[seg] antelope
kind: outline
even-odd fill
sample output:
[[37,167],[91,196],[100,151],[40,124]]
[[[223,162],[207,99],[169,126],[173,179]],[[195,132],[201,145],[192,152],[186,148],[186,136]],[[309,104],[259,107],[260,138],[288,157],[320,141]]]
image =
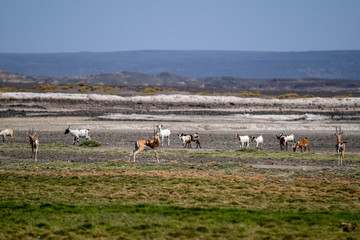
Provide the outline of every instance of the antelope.
[[151,140],[145,139],[143,140],[131,141],[131,143],[135,143],[135,149],[129,156],[129,162],[131,158],[131,155],[133,155],[133,162],[135,162],[135,157],[139,152],[143,151],[146,146],[150,147],[155,153],[156,158],[158,163],[159,163],[159,160],[157,151],[154,149],[160,145],[160,138],[157,132],[154,131],[154,139],[149,139]]
[[294,146],[295,141],[295,137],[294,134],[288,135],[284,135],[282,132],[278,137],[276,134],[276,136],[278,139],[280,143],[280,146],[281,150],[284,150],[285,147],[287,152],[288,147],[288,143],[291,142],[292,142]]
[[263,144],[263,139],[262,135],[261,135],[257,137],[253,136],[250,136],[251,140],[251,141],[255,141],[256,143],[256,148],[260,148],[261,151]]
[[27,131],[27,133],[29,137],[29,141],[32,148],[32,154],[34,157],[34,161],[37,162],[37,157],[39,146],[39,139],[40,138],[36,137],[36,132],[33,134],[29,134]]
[[343,163],[345,152],[345,144],[346,142],[341,141],[341,134],[343,133],[341,129],[341,127],[340,126],[338,131],[338,127],[336,127],[336,132],[334,134],[337,138],[337,140],[336,149],[338,157],[338,166],[341,165],[343,165]]
[[170,136],[171,132],[170,129],[162,129],[163,125],[159,125],[157,126],[159,130],[159,136],[161,139],[161,146],[163,146],[164,138],[165,137],[167,137],[167,146],[171,145],[170,144]]
[[87,140],[91,140],[90,136],[89,135],[89,129],[74,130],[70,129],[70,124],[69,127],[65,130],[64,134],[68,134],[69,132],[73,137],[74,135],[74,140],[73,144],[74,146],[77,141],[79,144],[79,138],[81,137],[86,139]]
[[307,149],[310,154],[310,147],[308,138],[304,137],[306,138],[299,140],[295,146],[293,147],[293,151],[296,152],[296,151],[300,146],[301,152],[303,152],[303,148],[305,153]]
[[0,132],[0,136],[2,136],[3,140],[3,142],[5,142],[6,136],[10,136],[10,140],[12,144],[14,138],[13,129],[7,128],[9,129],[5,129]]
[[247,136],[241,136],[238,134],[235,135],[236,137],[240,142],[240,148],[242,148],[244,147],[245,144],[247,149],[249,146],[249,140],[250,142],[249,137],[250,136],[245,135]]

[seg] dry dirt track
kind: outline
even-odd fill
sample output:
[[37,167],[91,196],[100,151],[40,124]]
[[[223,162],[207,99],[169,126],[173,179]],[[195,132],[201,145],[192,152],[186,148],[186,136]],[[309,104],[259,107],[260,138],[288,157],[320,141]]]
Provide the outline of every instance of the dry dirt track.
[[[75,102],[64,99],[57,100],[51,99],[45,100],[40,97],[25,99],[15,99],[3,98],[0,110],[0,128],[12,127],[15,131],[16,142],[27,143],[26,131],[30,129],[36,130],[43,145],[58,142],[71,145],[72,137],[63,133],[68,124],[73,128],[90,128],[92,139],[102,142],[104,148],[113,148],[130,151],[133,147],[129,142],[136,139],[151,138],[154,125],[160,123],[172,130],[171,144],[169,148],[181,149],[181,143],[175,134],[182,133],[199,133],[203,150],[210,149],[239,149],[239,144],[235,137],[236,132],[242,135],[257,135],[262,134],[265,140],[264,150],[279,150],[279,145],[275,135],[281,133],[289,134],[294,133],[297,139],[309,137],[311,145],[311,151],[317,154],[334,152],[336,140],[333,134],[336,126],[341,126],[344,132],[342,141],[347,141],[347,153],[360,154],[360,141],[359,110],[360,102],[357,98],[350,101],[343,101],[337,106],[331,98],[329,107],[326,100],[316,99],[316,104],[321,105],[321,110],[313,103],[305,103],[298,109],[299,100],[292,102],[288,101],[280,107],[270,109],[269,99],[257,100],[253,107],[248,99],[245,105],[241,105],[240,101],[234,105],[221,102],[215,99],[210,105],[206,102],[189,103],[181,105],[174,103],[173,98],[169,96],[170,101],[168,105],[164,102],[149,105],[149,97],[137,101],[135,107],[132,101],[114,102],[107,100],[79,100]],[[40,152],[39,161],[63,160],[77,162],[106,161],[116,159],[126,159],[127,156],[121,156],[111,155],[105,156],[77,154],[70,156],[66,154],[51,154],[45,155]],[[18,153],[8,153],[3,157],[3,163],[17,161],[29,161],[29,155]],[[251,160],[241,159],[243,163],[263,165],[280,165],[279,161]],[[281,163],[290,166],[310,166],[315,164],[307,160],[304,154],[304,160],[295,162],[285,160]],[[191,162],[224,161],[223,159],[182,159],[162,158],[162,161],[184,161]],[[333,161],[325,162],[323,166],[334,166]],[[139,154],[139,162],[148,160]],[[161,150],[167,146],[159,148],[161,158]],[[255,143],[250,143],[253,148]],[[4,148],[6,144],[0,146]]]

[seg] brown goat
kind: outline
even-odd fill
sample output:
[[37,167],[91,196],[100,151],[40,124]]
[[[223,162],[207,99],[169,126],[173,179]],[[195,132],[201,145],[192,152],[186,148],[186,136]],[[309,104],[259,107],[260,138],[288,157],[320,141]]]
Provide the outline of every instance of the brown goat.
[[133,156],[133,162],[135,162],[135,155],[140,152],[143,151],[146,146],[150,147],[155,153],[156,158],[158,163],[159,163],[159,160],[157,151],[154,149],[160,145],[160,138],[157,132],[154,132],[154,139],[149,139],[151,140],[146,139],[144,140],[130,141],[134,143],[135,143],[135,149],[129,156],[129,162],[132,154]]
[[[296,151],[300,146],[301,152],[305,152],[306,152],[307,148],[309,153],[310,151],[310,147],[308,138],[304,138],[304,139],[299,140],[296,145],[295,145],[293,149],[294,151],[295,153]],[[304,151],[303,150],[304,148]]]

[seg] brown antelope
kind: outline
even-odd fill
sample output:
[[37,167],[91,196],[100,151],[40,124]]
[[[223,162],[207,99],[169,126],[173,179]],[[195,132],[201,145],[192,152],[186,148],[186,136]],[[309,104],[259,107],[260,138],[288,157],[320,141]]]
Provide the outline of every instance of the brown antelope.
[[341,134],[343,133],[341,129],[341,127],[340,126],[338,131],[338,127],[336,127],[336,133],[333,134],[337,137],[337,142],[336,147],[338,158],[338,166],[341,165],[343,165],[343,163],[345,152],[345,144],[346,142],[341,141]]
[[129,156],[129,162],[132,154],[133,156],[133,162],[135,162],[135,155],[140,152],[143,151],[146,146],[150,147],[155,153],[156,158],[158,163],[159,163],[159,160],[157,151],[154,149],[160,145],[160,138],[157,132],[154,131],[154,139],[149,139],[151,140],[146,139],[142,140],[132,141],[130,142],[135,143],[135,149]]
[[296,152],[296,151],[300,146],[301,152],[306,152],[307,149],[309,153],[310,151],[310,147],[308,138],[304,137],[306,138],[299,140],[293,148],[293,151]]
[[37,160],[37,155],[39,147],[39,139],[40,138],[36,137],[36,132],[33,134],[29,134],[27,131],[27,133],[29,137],[29,141],[32,148],[32,154],[34,157],[35,163]]
[[2,136],[3,140],[4,143],[5,141],[6,136],[10,136],[10,140],[12,144],[14,138],[13,129],[7,128],[9,129],[5,129],[0,132],[0,136]]

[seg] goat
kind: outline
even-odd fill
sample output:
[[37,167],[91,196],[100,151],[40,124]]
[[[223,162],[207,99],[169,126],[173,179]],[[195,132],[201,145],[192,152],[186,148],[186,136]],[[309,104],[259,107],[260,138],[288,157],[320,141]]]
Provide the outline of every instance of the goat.
[[191,146],[192,136],[188,134],[183,134],[183,133],[181,134],[177,134],[178,137],[180,137],[178,138],[182,140],[182,144],[183,148],[189,147],[187,148],[192,148]]
[[29,141],[32,148],[32,154],[34,157],[34,161],[37,162],[37,157],[39,146],[39,139],[40,138],[36,137],[36,132],[32,134],[29,134],[27,131],[27,133],[29,137]]
[[64,134],[68,134],[69,132],[73,137],[74,135],[74,140],[73,144],[74,146],[77,141],[79,144],[79,138],[81,137],[86,139],[87,140],[91,140],[90,136],[89,135],[89,131],[91,130],[87,129],[75,130],[70,129],[70,124],[69,127],[65,130]]
[[250,136],[251,140],[251,141],[255,141],[256,143],[256,148],[258,148],[262,149],[263,143],[263,139],[262,135],[261,135],[257,137],[253,136]]
[[343,165],[343,163],[345,152],[345,144],[346,142],[341,141],[341,134],[343,133],[340,126],[339,130],[338,131],[338,127],[336,127],[336,132],[333,134],[337,137],[336,152],[337,150],[338,160],[338,166],[341,165]]
[[287,152],[288,149],[288,143],[291,142],[292,142],[294,146],[295,140],[295,136],[294,134],[288,135],[284,135],[282,132],[278,137],[276,134],[276,136],[278,139],[280,143],[280,149],[283,150],[284,150],[285,147]]
[[296,151],[300,146],[301,152],[306,152],[307,149],[310,154],[310,147],[308,138],[304,137],[306,138],[299,140],[295,146],[293,147],[293,151],[296,152]]
[[247,136],[241,136],[238,134],[236,134],[236,138],[240,141],[240,148],[243,148],[245,144],[247,149],[249,147],[249,143],[250,139],[249,141],[249,136],[245,135]]
[[10,140],[12,144],[14,138],[13,129],[7,128],[9,129],[5,129],[0,132],[0,136],[2,136],[3,140],[3,142],[5,142],[6,136],[10,136]]
[[201,148],[200,141],[199,142],[200,137],[197,132],[193,135],[189,135],[191,136],[191,141],[196,143],[196,148]]
[[167,141],[167,146],[171,145],[170,144],[170,136],[171,132],[170,129],[162,129],[163,125],[159,125],[157,126],[159,130],[159,136],[161,139],[161,146],[163,146],[164,138],[165,137],[167,137],[168,143]]
[[159,160],[157,151],[154,149],[160,145],[160,138],[157,132],[154,132],[154,139],[148,140],[147,139],[143,140],[131,141],[131,143],[135,143],[135,149],[129,156],[129,162],[133,154],[133,162],[135,162],[135,155],[140,152],[143,151],[146,146],[150,147],[155,153],[156,158],[158,163],[159,163]]

